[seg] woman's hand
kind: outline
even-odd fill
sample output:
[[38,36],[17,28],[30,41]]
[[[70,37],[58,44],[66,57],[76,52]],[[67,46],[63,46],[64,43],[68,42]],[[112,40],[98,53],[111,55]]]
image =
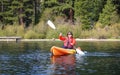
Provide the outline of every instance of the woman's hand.
[[72,43],[70,43],[70,45],[75,45]]
[[60,33],[59,36],[62,36],[62,33]]

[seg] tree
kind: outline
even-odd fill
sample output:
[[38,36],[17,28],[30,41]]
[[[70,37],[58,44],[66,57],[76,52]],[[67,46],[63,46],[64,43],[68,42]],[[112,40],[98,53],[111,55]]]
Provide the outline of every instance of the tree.
[[[31,24],[35,25],[36,24],[39,22],[40,14],[41,14],[40,11],[41,7],[40,9],[40,1],[42,0],[20,0],[22,1],[21,4],[21,8],[20,6],[18,13],[19,11],[20,17],[19,15],[20,23],[21,24],[26,23],[25,24],[25,27],[27,27]],[[23,22],[24,23],[22,23],[22,22]]]
[[9,24],[11,25],[15,23],[16,25],[16,23],[20,25],[23,25],[25,27],[29,26],[30,23],[35,24],[39,22],[39,19],[40,15],[39,17],[40,11],[39,7],[40,9],[40,0],[1,0],[0,2],[1,6],[0,9],[1,7],[0,12],[1,10],[0,15],[0,20],[2,23]]
[[83,29],[91,29],[91,27],[93,27],[95,22],[97,21],[99,17],[99,13],[101,12],[103,7],[105,3],[105,0],[89,0],[91,1],[87,0],[75,0],[75,17],[77,18],[81,18],[79,20],[81,23]]
[[65,15],[66,19],[65,21],[66,21],[70,20],[70,24],[71,22],[73,25],[74,19],[73,21],[74,17],[74,0],[46,0],[45,3],[45,7],[50,8],[52,8],[53,11],[51,12],[57,16],[64,15]]
[[99,21],[102,25],[102,27],[104,27],[108,25],[111,25],[111,22],[114,15],[115,17],[116,12],[116,8],[112,1],[114,0],[107,0],[107,2],[104,7],[104,10],[103,8],[101,15],[100,13]]
[[0,15],[0,21],[1,21],[3,25],[7,23],[11,23],[11,21],[9,17],[10,16],[13,14],[9,12],[11,11],[8,10],[10,10],[9,5],[10,7],[10,1],[6,0],[1,0],[0,2],[1,6]]
[[119,12],[120,14],[120,0],[113,0],[113,4],[115,5],[117,10],[116,9],[117,13],[118,15],[119,13],[119,17],[120,16]]

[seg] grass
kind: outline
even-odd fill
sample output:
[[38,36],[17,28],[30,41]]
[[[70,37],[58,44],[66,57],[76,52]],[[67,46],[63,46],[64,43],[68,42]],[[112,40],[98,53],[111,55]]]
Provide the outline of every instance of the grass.
[[44,39],[48,38],[46,39],[58,38],[59,33],[62,32],[65,37],[67,35],[65,34],[69,31],[72,31],[74,35],[75,38],[79,38],[84,39],[89,38],[104,39],[120,39],[120,24],[115,24],[110,26],[104,27],[105,28],[96,25],[93,29],[89,30],[82,30],[82,27],[81,26],[77,24],[78,25],[70,25],[67,23],[62,24],[64,25],[58,24],[56,24],[56,26],[57,30],[54,30],[47,25],[44,21],[41,21],[38,25],[35,26],[31,26],[25,29],[24,30],[23,26],[15,25],[8,25],[4,27],[6,28],[2,29],[4,30],[0,29],[0,36],[21,36],[22,38],[29,39]]

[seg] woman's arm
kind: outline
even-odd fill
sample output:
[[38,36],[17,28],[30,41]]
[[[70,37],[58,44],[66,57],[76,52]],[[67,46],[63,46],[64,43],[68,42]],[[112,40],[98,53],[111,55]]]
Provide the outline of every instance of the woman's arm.
[[62,36],[62,33],[60,33],[59,38],[60,40],[64,41],[66,38]]

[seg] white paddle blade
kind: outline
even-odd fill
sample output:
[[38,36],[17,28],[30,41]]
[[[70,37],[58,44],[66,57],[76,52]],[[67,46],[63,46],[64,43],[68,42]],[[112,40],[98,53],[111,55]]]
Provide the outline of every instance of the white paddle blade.
[[56,29],[55,25],[51,22],[53,21],[48,20],[47,23],[52,29]]
[[84,52],[79,49],[76,49],[76,51],[79,55],[84,56],[86,54]]

